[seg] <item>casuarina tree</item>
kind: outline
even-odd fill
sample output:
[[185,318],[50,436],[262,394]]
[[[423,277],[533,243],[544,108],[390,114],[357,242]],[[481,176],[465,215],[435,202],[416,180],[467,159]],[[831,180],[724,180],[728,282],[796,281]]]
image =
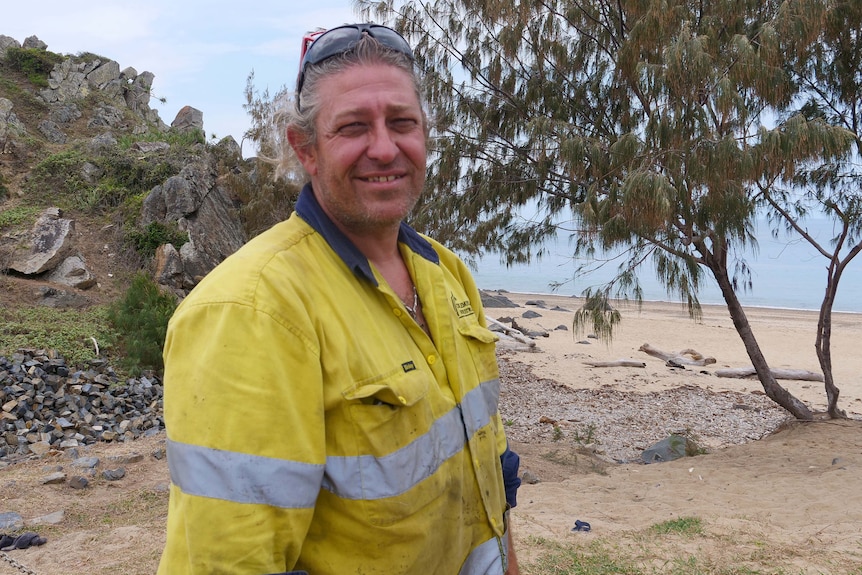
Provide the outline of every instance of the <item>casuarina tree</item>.
[[[785,113],[797,102],[802,87],[794,69],[821,39],[828,6],[826,1],[716,0],[708,3],[677,0],[542,0],[514,3],[507,0],[359,0],[361,10],[393,23],[416,46],[417,62],[425,69],[432,127],[432,159],[429,169],[430,192],[411,221],[467,253],[500,252],[507,262],[529,261],[560,228],[573,229],[575,259],[602,250],[626,250],[616,278],[600,289],[586,292],[587,303],[576,317],[579,327],[589,323],[605,337],[619,318],[606,303],[611,296],[641,298],[638,272],[645,263],[652,265],[670,294],[685,301],[694,317],[699,314],[698,289],[710,277],[718,284],[732,319],[767,395],[799,419],[812,419],[812,411],[775,380],[737,295],[752,284],[749,265],[739,254],[756,246],[752,223],[774,172],[787,181],[815,166],[840,160],[855,140],[853,133],[821,116]],[[518,218],[526,210],[535,217]]]
[[[815,348],[824,377],[828,415],[841,418],[844,414],[837,406],[839,390],[834,381],[830,346],[832,330],[832,311],[842,275],[850,263],[862,250],[862,171],[859,167],[862,130],[862,4],[856,1],[828,2],[818,40],[794,55],[789,70],[801,93],[784,115],[797,114],[809,120],[824,121],[831,125],[843,127],[854,135],[852,156],[825,162],[816,162],[790,173],[782,171],[780,160],[766,162],[760,199],[767,208],[777,237],[784,231],[809,243],[823,257],[826,274],[826,288],[819,312]],[[820,239],[808,231],[806,221],[811,214],[829,217],[832,223],[833,235]],[[793,139],[789,138],[784,144],[793,146]]]

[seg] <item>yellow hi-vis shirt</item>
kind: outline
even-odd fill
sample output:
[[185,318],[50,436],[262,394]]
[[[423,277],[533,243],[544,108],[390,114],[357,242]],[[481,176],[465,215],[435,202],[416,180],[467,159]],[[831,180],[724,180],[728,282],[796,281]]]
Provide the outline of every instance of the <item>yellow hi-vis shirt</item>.
[[165,347],[164,405],[171,487],[166,543],[158,573],[162,575],[208,574],[259,575],[304,569],[311,575],[381,574],[499,575],[504,572],[507,552],[504,519],[506,504],[500,458],[507,446],[497,408],[499,385],[494,334],[486,328],[479,293],[465,265],[449,250],[402,225],[398,246],[417,288],[431,338],[409,315],[400,299],[352,244],[331,224],[306,186],[291,218],[254,239],[212,271],[188,296],[171,319]]

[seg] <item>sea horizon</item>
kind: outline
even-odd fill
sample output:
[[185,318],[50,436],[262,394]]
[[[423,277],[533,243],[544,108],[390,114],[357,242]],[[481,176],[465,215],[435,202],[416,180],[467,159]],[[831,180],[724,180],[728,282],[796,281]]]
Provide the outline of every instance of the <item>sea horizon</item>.
[[[737,296],[744,307],[813,311],[819,312],[825,292],[827,259],[818,253],[806,242],[776,239],[767,232],[758,234],[758,252],[748,251],[742,254],[751,272],[752,287],[749,291],[737,290]],[[575,275],[576,264],[598,264],[602,260],[572,260],[567,237],[558,237],[556,241],[546,245],[546,254],[540,259],[528,264],[516,264],[508,267],[501,263],[498,255],[492,254],[477,259],[471,270],[478,287],[484,290],[501,290],[524,294],[582,297],[585,290],[599,288],[610,280],[616,272],[616,264],[612,263],[583,275]],[[832,312],[862,313],[862,254],[850,262],[842,275]],[[646,262],[639,273],[644,302],[682,303],[670,295],[656,277],[653,267]],[[727,305],[715,281],[705,269],[706,275],[696,296],[702,305]],[[831,232],[829,222],[824,220],[808,221],[809,232],[823,241]],[[758,229],[766,228],[764,223]]]

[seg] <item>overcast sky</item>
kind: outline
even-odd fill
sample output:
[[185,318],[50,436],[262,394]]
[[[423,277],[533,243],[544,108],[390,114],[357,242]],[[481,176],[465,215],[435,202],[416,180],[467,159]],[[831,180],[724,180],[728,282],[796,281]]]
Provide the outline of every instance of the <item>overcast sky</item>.
[[[0,35],[10,36],[21,43],[33,34],[47,44],[50,51],[63,54],[94,53],[119,62],[121,69],[133,66],[138,72],[149,71],[155,75],[151,105],[169,126],[181,107],[188,105],[203,111],[206,137],[232,135],[239,143],[248,125],[243,93],[249,73],[254,69],[256,86],[262,91],[268,87],[271,95],[283,86],[294,87],[302,36],[307,31],[321,27],[328,28],[357,20],[349,0],[261,0],[253,2],[214,0],[149,0],[145,2],[126,2],[103,0],[80,0],[72,3],[56,0],[26,0],[4,3],[0,20]],[[154,98],[167,98],[164,105]]]

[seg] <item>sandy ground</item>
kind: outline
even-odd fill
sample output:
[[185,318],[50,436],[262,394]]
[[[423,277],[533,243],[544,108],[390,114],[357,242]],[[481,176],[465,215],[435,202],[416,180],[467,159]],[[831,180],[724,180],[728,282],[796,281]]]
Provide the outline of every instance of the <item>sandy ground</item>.
[[[639,310],[634,304],[618,303],[622,318],[609,345],[587,337],[589,332],[575,334],[572,328],[573,312],[580,307],[582,300],[565,296],[520,294],[504,292],[502,294],[521,308],[489,308],[488,315],[493,318],[514,317],[520,325],[547,330],[549,337],[536,339],[537,353],[519,354],[518,359],[533,366],[537,375],[558,381],[574,388],[596,388],[606,385],[642,392],[659,391],[679,385],[679,381],[669,377],[664,362],[638,350],[645,343],[667,352],[693,349],[716,360],[715,364],[701,368],[709,373],[724,368],[750,367],[751,362],[724,306],[703,306],[701,319],[695,322],[680,304],[661,302],[648,302]],[[820,372],[815,346],[817,313],[810,311],[758,308],[747,308],[746,312],[754,334],[770,366],[776,368]],[[851,414],[862,415],[862,314],[835,313],[833,317],[832,340],[833,375],[840,392],[839,407]],[[818,382],[783,380],[781,384],[813,410],[825,410],[826,400],[823,384]],[[698,384],[708,389],[747,392],[763,390],[758,380],[709,377],[697,379]],[[645,371],[617,368],[587,368],[584,361],[611,361],[623,358],[647,362]],[[540,314],[540,318],[528,319],[520,317],[530,309]],[[539,307],[526,302],[540,302]],[[567,330],[555,329],[563,325]]]
[[[537,457],[572,464],[573,472],[570,478],[522,486],[519,506],[513,510],[515,531],[526,557],[534,557],[536,536],[585,548],[597,543],[631,549],[653,548],[653,567],[671,558],[690,555],[709,565],[742,565],[772,573],[862,573],[862,347],[862,314],[835,314],[832,349],[836,385],[841,389],[839,407],[846,410],[850,420],[787,425],[764,439],[666,463],[600,466],[591,471],[582,447],[561,441],[552,450],[526,446],[526,466],[534,465]],[[529,365],[533,373],[577,390],[623,390],[640,394],[668,391],[685,385],[717,391],[763,394],[758,380],[714,377],[715,369],[746,367],[751,365],[724,306],[705,306],[701,321],[693,321],[679,304],[647,303],[639,312],[635,306],[619,308],[624,318],[610,345],[572,332],[572,314],[581,301],[565,297],[503,293],[521,307],[489,309],[490,318],[514,318],[519,325],[550,332],[547,338],[538,338],[536,353],[515,352],[514,359]],[[746,309],[749,321],[771,367],[820,372],[814,346],[817,313],[791,310]],[[668,352],[690,348],[717,360],[714,365],[683,370],[669,369],[662,360],[638,350],[643,343]],[[651,534],[650,525],[682,517],[700,517],[705,533],[699,538],[667,541]],[[815,411],[825,409],[826,399],[822,383],[781,379],[780,383]],[[647,363],[645,368],[593,368],[583,362],[634,359]],[[577,519],[591,523],[589,534],[570,531]],[[542,317],[528,319],[521,316],[531,310]],[[559,467],[550,475],[559,479]]]
[[[664,464],[608,463],[568,437],[520,444],[523,466],[536,471],[543,481],[523,485],[511,520],[525,575],[551,572],[540,563],[554,541],[588,551],[599,545],[622,557],[632,553],[657,573],[665,572],[664,563],[694,556],[703,570],[675,571],[717,573],[722,565],[745,566],[758,573],[862,575],[862,381],[862,315],[836,314],[833,335],[834,372],[848,420],[789,425],[763,439]],[[635,308],[622,308],[624,320],[609,346],[571,331],[572,313],[580,303],[572,298],[505,294],[520,307],[488,309],[490,318],[515,317],[520,324],[548,330],[549,336],[535,339],[537,351],[507,353],[507,361],[523,362],[536,377],[550,379],[572,390],[620,390],[637,394],[662,393],[683,386],[751,394],[761,393],[758,381],[714,377],[715,369],[750,365],[724,307],[707,307],[700,322],[693,322],[677,304],[647,304],[639,314]],[[88,452],[104,458],[121,453],[143,453],[142,462],[128,464],[126,478],[112,483],[96,477],[86,490],[73,490],[67,485],[42,485],[41,478],[59,467],[73,475],[69,457],[59,454],[0,470],[0,511],[20,512],[29,528],[49,537],[45,546],[7,554],[37,574],[138,575],[154,573],[164,538],[168,476],[165,460],[152,457],[163,445],[163,436],[121,445],[101,445]],[[756,334],[772,367],[819,371],[813,345],[816,313],[752,308],[748,312]],[[692,348],[717,360],[713,366],[687,370],[669,369],[663,361],[637,350],[644,342],[668,352]],[[704,532],[694,537],[653,534],[652,525],[681,517],[698,517]],[[818,382],[782,381],[785,386],[815,410],[825,407],[825,393]],[[646,368],[592,368],[583,362],[625,358],[644,361]],[[65,517],[56,525],[38,525],[35,519],[61,511]],[[570,531],[577,518],[592,525],[590,533]],[[0,574],[23,572],[0,559]],[[521,317],[528,310],[541,315],[531,320]],[[544,300],[544,305],[527,305],[527,301]]]

